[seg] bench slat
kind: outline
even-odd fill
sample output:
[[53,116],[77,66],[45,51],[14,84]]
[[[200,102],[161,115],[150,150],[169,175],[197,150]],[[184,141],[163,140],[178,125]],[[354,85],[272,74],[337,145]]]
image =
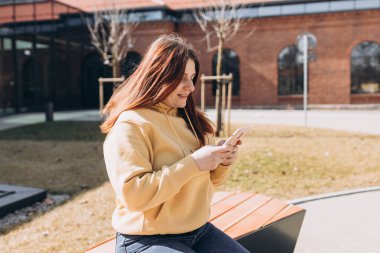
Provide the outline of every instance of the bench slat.
[[293,205],[289,204],[287,208],[286,208],[281,212],[268,221],[265,225],[272,223],[273,223],[287,217],[299,212],[303,210],[305,210],[304,209],[298,206]]
[[255,195],[252,193],[241,193],[239,194],[232,195],[222,200],[224,201],[220,201],[213,205],[211,210],[210,221],[212,221],[216,218],[230,210],[235,207],[242,204],[245,201]]
[[86,253],[113,253],[115,250],[116,243],[115,236],[114,236],[86,250]]
[[236,194],[235,192],[215,192],[213,195],[211,203],[211,207],[212,206],[221,201],[227,198]]
[[223,227],[224,228],[231,226],[231,224],[235,224],[237,222],[241,219],[242,215],[253,212],[254,211],[272,199],[272,198],[264,195],[258,194],[257,194],[247,200],[240,205],[235,207],[228,212],[212,221],[213,225],[224,231]]
[[258,229],[264,226],[268,221],[274,217],[289,205],[277,199],[272,199],[266,203],[259,208],[248,216],[244,218],[244,220],[223,231],[233,238],[238,238]]

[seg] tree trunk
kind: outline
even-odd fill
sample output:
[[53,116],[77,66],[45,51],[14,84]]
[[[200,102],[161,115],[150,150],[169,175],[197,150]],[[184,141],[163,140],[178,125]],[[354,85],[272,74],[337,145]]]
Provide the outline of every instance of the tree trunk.
[[[217,99],[216,104],[216,136],[220,136],[221,131],[223,127],[222,116],[221,118],[222,114],[221,109],[222,109],[221,96],[222,85],[218,77],[217,81],[216,96]],[[217,62],[216,71],[216,75],[219,76],[223,73],[221,73],[222,61],[222,56],[223,46],[224,42],[222,38],[219,39],[218,48]]]
[[[116,59],[114,62],[113,60],[112,68],[113,74],[113,78],[119,78],[120,76],[120,61],[119,63]],[[114,92],[118,83],[117,82],[113,82],[113,90]]]
[[118,61],[114,61],[112,65],[113,74],[113,78],[119,78],[120,76],[120,63]]

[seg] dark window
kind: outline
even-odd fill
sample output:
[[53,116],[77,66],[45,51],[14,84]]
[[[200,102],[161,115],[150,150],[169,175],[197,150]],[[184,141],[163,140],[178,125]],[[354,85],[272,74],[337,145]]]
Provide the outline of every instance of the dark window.
[[40,2],[44,2],[48,0],[2,0],[1,2],[0,0],[0,5],[9,5],[14,3],[15,4],[20,4],[31,3],[36,2],[36,3]]
[[296,60],[297,51],[296,47],[293,45],[285,48],[279,53],[278,60],[278,91],[279,95],[303,94],[303,63],[298,63]]
[[[232,94],[236,96],[240,95],[239,94],[240,87],[240,71],[239,73],[240,66],[239,59],[237,54],[234,50],[228,49],[223,49],[222,56],[222,61],[221,74],[225,74],[227,75],[230,73],[234,74],[233,75],[233,81]],[[213,75],[216,75],[217,57],[217,53],[213,56],[212,65]],[[215,95],[216,91],[216,82],[213,82],[213,95]]]
[[121,63],[121,75],[127,78],[133,73],[139,64],[141,60],[141,55],[135,52],[131,51],[132,52],[128,52],[127,56]]
[[0,42],[2,39],[2,47],[0,47],[0,116],[7,114],[14,113],[16,110],[16,94],[15,83],[16,73],[15,69],[16,69],[14,60],[16,59],[12,54],[12,40],[8,38],[0,38]]
[[[99,108],[99,86],[98,77],[112,77],[112,70],[109,66],[104,64],[103,60],[97,52],[92,52],[83,59],[82,66],[83,90],[82,94],[83,106],[85,108]],[[106,104],[113,92],[112,84],[108,83],[104,85],[104,104]]]
[[358,45],[352,50],[351,59],[351,93],[373,93],[380,92],[380,45],[374,42],[370,42],[366,41]]
[[31,57],[25,61],[26,62],[22,65],[21,76],[21,80],[22,84],[21,88],[22,92],[22,111],[31,111],[39,109],[38,107],[41,103],[41,92],[43,86],[40,79],[42,78],[43,74],[43,69],[40,63],[35,60],[35,59]]

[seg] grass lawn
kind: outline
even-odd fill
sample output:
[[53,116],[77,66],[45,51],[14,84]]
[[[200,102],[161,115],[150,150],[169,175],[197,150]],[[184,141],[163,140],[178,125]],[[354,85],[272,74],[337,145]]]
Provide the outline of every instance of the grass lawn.
[[[90,245],[103,240],[114,234],[110,221],[114,203],[112,188],[107,181],[102,155],[102,142],[104,137],[98,131],[98,125],[94,123],[59,122],[39,124],[0,132],[0,183],[17,184],[44,188],[54,193],[67,193],[73,196],[71,200],[47,213],[39,215],[29,222],[19,226],[0,236],[0,252],[31,252],[69,252],[81,252]],[[274,196],[284,199],[289,199],[341,190],[380,185],[380,161],[377,156],[380,151],[380,136],[359,134],[320,129],[295,127],[253,125],[251,132],[243,138],[244,142],[240,149],[239,160],[233,167],[229,180],[221,190],[231,190],[252,191]]]
[[53,193],[61,193],[76,194],[84,190],[98,186],[107,180],[107,176],[104,166],[102,154],[102,143],[104,136],[99,132],[98,123],[94,122],[55,122],[51,123],[43,123],[4,131],[0,131],[0,183],[16,184],[27,186],[44,188]]

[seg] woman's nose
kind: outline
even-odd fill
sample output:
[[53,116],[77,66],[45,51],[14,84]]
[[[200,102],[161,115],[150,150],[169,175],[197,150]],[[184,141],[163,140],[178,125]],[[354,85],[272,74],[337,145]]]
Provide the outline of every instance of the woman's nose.
[[195,89],[195,87],[192,81],[190,83],[190,90],[192,93]]
[[195,90],[195,85],[194,87],[193,81],[188,80],[184,83],[186,83],[185,85],[185,89],[186,89],[192,92]]

